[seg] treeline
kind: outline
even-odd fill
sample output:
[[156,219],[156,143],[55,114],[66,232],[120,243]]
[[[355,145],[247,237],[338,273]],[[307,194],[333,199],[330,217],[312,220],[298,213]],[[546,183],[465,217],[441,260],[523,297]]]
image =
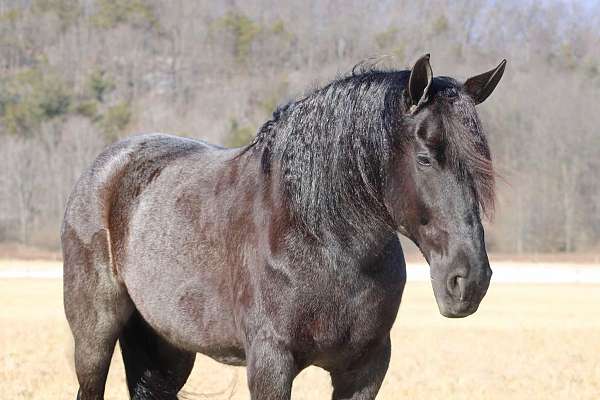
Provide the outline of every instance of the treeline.
[[559,1],[456,1],[432,0],[423,2],[338,0],[297,2],[265,1],[127,0],[0,0],[0,240],[58,248],[58,231],[67,195],[78,176],[105,144],[131,133],[161,131],[202,138],[228,145],[246,144],[277,105],[352,69],[357,62],[376,59],[386,67],[406,68],[422,53],[431,52],[434,73],[464,78],[495,66],[500,59],[508,58],[509,65],[501,86],[481,108],[500,178],[498,209],[494,223],[489,226],[488,242],[492,250],[510,252],[555,251],[592,251],[600,246],[600,71],[600,5],[590,1],[572,5]]

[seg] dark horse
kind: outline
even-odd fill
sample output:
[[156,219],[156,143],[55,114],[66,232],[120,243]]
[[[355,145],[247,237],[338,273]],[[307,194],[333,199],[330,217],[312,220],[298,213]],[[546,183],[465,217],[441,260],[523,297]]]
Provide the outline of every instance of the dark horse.
[[135,136],[111,145],[80,178],[69,199],[62,228],[65,312],[75,339],[75,361],[80,400],[101,399],[115,342],[120,341],[130,395],[136,399],[174,399],[188,378],[198,352],[224,363],[245,366],[252,399],[289,399],[293,379],[303,368],[314,364],[330,372],[334,399],[374,399],[386,372],[391,352],[390,335],[406,281],[405,264],[397,233],[404,234],[418,245],[431,267],[431,280],[441,315],[461,318],[475,312],[489,285],[491,275],[480,214],[493,208],[494,178],[489,149],[474,106],[489,96],[504,73],[505,60],[497,68],[461,83],[449,77],[433,77],[427,54],[409,71],[365,70],[337,80],[276,111],[272,119],[264,124],[251,144],[239,149],[224,149],[194,140],[159,134]]

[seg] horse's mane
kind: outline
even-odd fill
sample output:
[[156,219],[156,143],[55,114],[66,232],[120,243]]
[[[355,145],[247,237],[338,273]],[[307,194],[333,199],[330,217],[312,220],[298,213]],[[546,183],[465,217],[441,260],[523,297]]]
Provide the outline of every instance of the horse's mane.
[[[273,165],[277,165],[287,200],[294,214],[314,236],[321,237],[326,231],[342,237],[364,233],[372,226],[383,224],[393,230],[393,223],[384,203],[384,190],[387,178],[387,167],[394,149],[402,148],[397,145],[412,138],[402,127],[409,109],[405,92],[410,71],[384,71],[371,69],[340,78],[296,101],[291,102],[277,109],[272,118],[261,127],[255,139],[247,148],[262,151],[261,164],[263,174],[271,174]],[[494,177],[489,150],[472,102],[457,90],[450,90],[454,80],[447,78],[435,78],[445,80],[431,98],[442,110],[451,167],[455,168],[460,177],[471,177],[478,200],[484,210],[492,210],[494,193]]]

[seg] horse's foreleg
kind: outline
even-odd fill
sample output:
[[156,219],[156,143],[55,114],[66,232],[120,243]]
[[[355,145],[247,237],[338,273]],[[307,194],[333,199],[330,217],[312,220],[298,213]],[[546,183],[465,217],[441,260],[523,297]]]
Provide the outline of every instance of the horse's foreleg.
[[291,353],[282,346],[269,340],[254,340],[250,348],[246,350],[247,354],[247,371],[248,383],[252,400],[289,400],[291,395],[292,382],[297,373],[297,370]]
[[332,383],[334,390],[332,398],[335,400],[371,400],[375,399],[388,368],[391,351],[391,345],[389,337],[378,347],[370,351],[363,357],[348,368],[344,370],[331,371]]

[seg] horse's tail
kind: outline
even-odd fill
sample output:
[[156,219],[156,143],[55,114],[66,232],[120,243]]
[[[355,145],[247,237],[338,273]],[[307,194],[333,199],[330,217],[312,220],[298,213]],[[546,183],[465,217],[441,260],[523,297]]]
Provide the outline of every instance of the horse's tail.
[[[193,364],[194,355],[183,353],[169,344],[157,334],[143,319],[136,310],[126,324],[120,335],[119,340],[126,373],[127,384],[131,398],[135,400],[177,400],[177,394],[185,382]],[[186,371],[181,371],[182,358],[191,357],[191,362],[182,363],[188,366]]]

